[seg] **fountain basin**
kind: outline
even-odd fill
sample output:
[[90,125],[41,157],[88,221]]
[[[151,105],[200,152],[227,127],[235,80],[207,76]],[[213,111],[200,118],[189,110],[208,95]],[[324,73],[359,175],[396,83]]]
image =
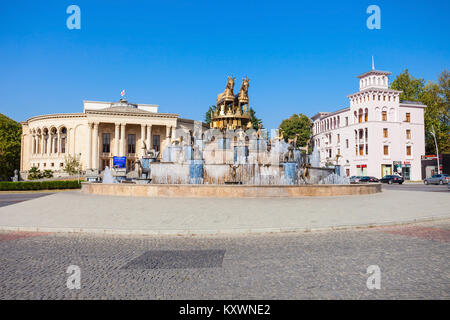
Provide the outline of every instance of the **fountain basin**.
[[211,198],[251,198],[268,197],[291,198],[314,196],[318,197],[323,196],[366,195],[373,194],[381,192],[381,184],[347,185],[208,185],[200,184],[196,185],[188,184],[149,184],[145,185],[129,184],[106,184],[82,183],[82,187],[81,192],[87,194],[105,195],[128,196],[139,197],[196,198],[208,197]]

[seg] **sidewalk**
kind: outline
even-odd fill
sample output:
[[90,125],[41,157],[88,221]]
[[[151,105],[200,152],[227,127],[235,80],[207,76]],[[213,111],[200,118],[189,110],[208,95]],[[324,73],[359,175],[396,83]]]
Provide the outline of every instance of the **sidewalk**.
[[76,191],[59,193],[0,208],[0,230],[11,230],[53,232],[83,232],[129,234],[201,234],[306,231],[324,230],[393,224],[397,224],[434,219],[450,218],[449,202],[450,194],[443,192],[415,192],[391,190],[386,190],[381,193],[372,195],[333,197],[286,199],[269,198],[261,199],[205,199],[185,198],[181,199],[125,197],[84,195]]

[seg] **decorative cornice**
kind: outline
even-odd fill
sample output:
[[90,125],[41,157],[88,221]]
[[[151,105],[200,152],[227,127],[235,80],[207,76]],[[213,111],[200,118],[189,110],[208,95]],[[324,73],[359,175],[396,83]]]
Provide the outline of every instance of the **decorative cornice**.
[[108,111],[102,110],[86,110],[86,114],[89,115],[93,114],[94,115],[111,115],[126,116],[135,117],[135,116],[139,117],[160,118],[178,118],[179,116],[178,114],[164,113],[159,113],[145,112],[147,111],[141,112],[132,112],[116,111],[106,110]]
[[23,123],[27,124],[31,121],[42,120],[49,119],[68,118],[85,118],[87,114],[83,113],[68,113],[66,114],[52,114],[36,116],[32,117],[27,120],[23,122],[20,123]]
[[387,93],[394,94],[398,94],[402,93],[402,91],[390,89],[379,88],[375,88],[371,87],[371,88],[364,89],[358,92],[348,95],[347,94],[347,98],[350,98],[364,95],[368,93],[369,94]]

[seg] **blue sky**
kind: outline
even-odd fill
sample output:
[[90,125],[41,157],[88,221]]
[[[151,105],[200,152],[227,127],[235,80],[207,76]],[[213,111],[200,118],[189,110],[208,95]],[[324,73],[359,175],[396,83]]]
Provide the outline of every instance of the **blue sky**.
[[[28,1],[3,1],[0,16],[0,91],[1,97],[0,112],[18,121],[40,114],[75,112],[82,112],[82,100],[115,101],[119,99],[121,90],[126,89],[128,100],[137,103],[160,104],[160,112],[178,113],[182,117],[202,120],[209,105],[214,104],[217,94],[224,90],[227,74],[237,75],[235,93],[239,90],[241,79],[245,75],[251,79],[249,92],[252,106],[267,128],[276,128],[283,119],[295,113],[303,113],[310,116],[319,111],[333,111],[348,105],[346,96],[358,90],[358,82],[355,76],[371,69],[371,55],[375,56],[376,69],[392,71],[391,79],[407,67],[414,76],[434,81],[444,68],[449,68],[450,56],[450,29],[447,24],[450,1],[235,1],[180,1],[165,0],[157,1]],[[81,30],[69,30],[66,26],[66,7],[76,3],[81,9]],[[367,6],[377,4],[381,10],[381,30],[369,30],[366,26]]]

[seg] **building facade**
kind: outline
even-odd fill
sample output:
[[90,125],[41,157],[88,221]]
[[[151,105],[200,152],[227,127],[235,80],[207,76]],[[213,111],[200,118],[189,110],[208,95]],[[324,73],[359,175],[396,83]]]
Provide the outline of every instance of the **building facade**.
[[[56,172],[62,172],[65,165],[66,158],[70,156],[80,161],[82,170],[95,174],[105,169],[106,166],[111,167],[114,156],[125,157],[127,170],[133,170],[135,161],[143,155],[145,151],[144,147],[162,152],[166,146],[175,135],[175,129],[193,130],[194,120],[182,119],[176,114],[166,113],[158,113],[158,105],[138,104],[128,103],[124,98],[118,102],[84,101],[84,109],[82,113],[59,114],[45,115],[33,117],[22,123],[21,160],[20,167],[22,175],[26,177],[26,172],[32,167],[36,167],[43,171],[49,169]],[[195,122],[201,126],[207,129],[207,125],[201,122]]]
[[339,165],[345,176],[373,176],[379,178],[398,171],[406,180],[418,180],[422,179],[421,168],[421,156],[425,154],[424,110],[426,106],[418,102],[400,101],[401,91],[389,89],[389,78],[390,72],[380,71],[373,69],[370,71],[359,75],[359,91],[348,96],[349,102],[349,107],[333,112],[320,112],[313,116],[313,134],[312,141],[314,146],[319,152],[321,165]]

